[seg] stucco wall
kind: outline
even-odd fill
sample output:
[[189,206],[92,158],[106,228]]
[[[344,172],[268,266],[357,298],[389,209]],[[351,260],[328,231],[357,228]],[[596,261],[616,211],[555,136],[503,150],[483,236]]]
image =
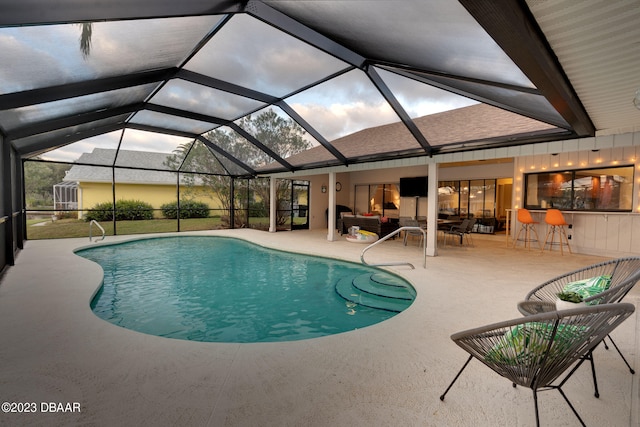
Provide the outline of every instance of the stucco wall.
[[[302,177],[296,179],[302,179],[310,181],[309,225],[310,229],[320,229],[327,228],[327,220],[325,212],[328,207],[329,195],[329,182],[328,175],[316,175],[314,176]],[[352,206],[352,202],[350,199],[350,190],[351,186],[350,179],[350,174],[346,173],[340,173],[336,175],[336,181],[341,183],[342,189],[336,192],[336,204],[348,206]],[[321,189],[323,185],[327,186],[327,193],[322,193]]]
[[[175,202],[177,197],[176,186],[170,185],[130,184],[124,184],[120,183],[115,185],[116,195],[116,200],[140,200],[148,203],[152,205],[154,209],[159,209],[163,204]],[[89,183],[85,182],[78,185],[78,202],[80,210],[87,210],[99,203],[110,202],[113,200],[113,193],[111,183]],[[220,208],[220,203],[218,199],[209,197],[205,189],[199,189],[194,195],[193,199],[197,201],[206,203],[212,209]],[[154,217],[161,217],[161,212],[154,212]],[[181,188],[181,194],[186,194],[186,188]]]

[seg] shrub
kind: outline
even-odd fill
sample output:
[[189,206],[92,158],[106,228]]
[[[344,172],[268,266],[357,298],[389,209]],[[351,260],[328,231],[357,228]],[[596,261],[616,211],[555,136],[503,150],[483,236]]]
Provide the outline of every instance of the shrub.
[[[136,200],[118,200],[116,203],[116,221],[129,220],[148,220],[153,219],[153,207],[149,204],[145,202]],[[113,221],[113,204],[110,202],[105,202],[97,204],[89,210],[85,218],[88,221],[94,220],[99,221]]]
[[249,216],[254,218],[257,217],[268,217],[269,213],[266,205],[262,202],[255,202],[251,201],[249,205]]
[[58,219],[71,219],[76,218],[77,220],[77,211],[61,211],[56,213],[56,215]]
[[[180,219],[197,218],[205,218],[209,217],[209,207],[206,203],[189,200],[180,201]],[[161,208],[163,216],[168,219],[177,219],[178,215],[178,206],[177,202],[173,202],[162,205]]]

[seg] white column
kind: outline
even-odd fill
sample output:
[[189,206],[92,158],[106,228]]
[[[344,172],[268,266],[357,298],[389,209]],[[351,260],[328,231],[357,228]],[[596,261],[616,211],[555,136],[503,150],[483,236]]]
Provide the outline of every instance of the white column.
[[438,234],[437,229],[438,207],[438,163],[428,163],[428,178],[427,223],[427,241],[426,252],[428,256],[437,256],[437,240]]
[[276,183],[276,178],[272,176],[270,179],[270,219],[269,232],[276,232],[277,230],[276,224],[277,214],[277,206]]
[[329,175],[329,183],[327,191],[329,196],[328,199],[328,229],[327,240],[332,241],[336,240],[336,173],[332,171]]

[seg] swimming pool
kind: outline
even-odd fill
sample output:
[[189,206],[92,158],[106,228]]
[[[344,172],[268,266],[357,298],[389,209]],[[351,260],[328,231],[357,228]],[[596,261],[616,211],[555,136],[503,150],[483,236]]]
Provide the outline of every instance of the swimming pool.
[[164,337],[207,342],[266,342],[300,340],[345,332],[372,325],[390,318],[408,307],[415,297],[415,291],[407,281],[382,270],[353,263],[268,249],[239,239],[207,236],[177,236],[145,239],[79,250],[77,254],[101,265],[104,271],[104,283],[91,302],[92,311],[99,317],[119,326],[145,333]]

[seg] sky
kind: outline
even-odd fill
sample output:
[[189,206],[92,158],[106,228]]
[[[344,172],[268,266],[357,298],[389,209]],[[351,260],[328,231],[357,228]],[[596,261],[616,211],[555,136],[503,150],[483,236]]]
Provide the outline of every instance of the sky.
[[[0,62],[12,66],[0,66],[0,94],[145,70],[175,66],[186,61],[185,69],[278,97],[283,97],[289,105],[329,141],[371,127],[399,121],[398,117],[365,73],[326,53],[322,52],[247,15],[238,14],[218,30],[212,39],[192,57],[188,57],[199,41],[218,28],[220,17],[213,16],[135,21],[101,22],[92,24],[91,54],[83,56],[79,48],[81,26],[74,24],[27,27],[0,28]],[[230,120],[264,107],[263,103],[174,78],[149,100],[154,103],[198,112]],[[475,101],[405,78],[381,69],[376,69],[409,116],[413,118],[474,104]],[[111,93],[33,106],[0,113],[0,120],[6,117],[19,124],[21,120],[52,119],[80,111],[92,111],[124,105],[140,101],[157,89],[156,85],[148,85],[131,92]],[[186,139],[146,132],[126,130],[121,148],[169,153]],[[123,133],[113,132],[60,148],[43,156],[49,160],[74,161],[83,152],[90,151],[93,147],[116,148]],[[168,122],[166,118],[146,112],[132,119],[133,123]],[[334,73],[343,73],[328,81],[299,93],[293,92]]]

